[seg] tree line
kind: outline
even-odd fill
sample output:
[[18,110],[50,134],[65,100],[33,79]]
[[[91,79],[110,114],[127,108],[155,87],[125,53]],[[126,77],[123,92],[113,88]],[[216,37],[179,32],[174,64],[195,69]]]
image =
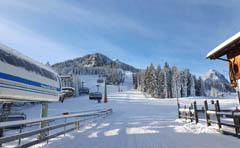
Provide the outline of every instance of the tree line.
[[196,77],[196,76],[191,74],[188,69],[185,69],[179,70],[174,64],[171,68],[167,62],[165,62],[163,69],[159,64],[155,70],[155,68],[153,64],[152,64],[145,70],[141,70],[135,74],[133,74],[133,81],[135,89],[145,92],[156,98],[174,98],[178,97],[199,96],[205,96],[205,87],[204,82],[201,77],[197,78]]

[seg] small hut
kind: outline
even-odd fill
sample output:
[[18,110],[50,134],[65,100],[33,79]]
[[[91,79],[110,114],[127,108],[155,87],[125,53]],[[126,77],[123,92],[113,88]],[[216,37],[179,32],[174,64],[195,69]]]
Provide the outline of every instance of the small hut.
[[[229,75],[231,84],[229,86],[236,89],[238,95],[239,103],[240,105],[240,32],[239,32],[218,46],[207,54],[206,58],[209,59],[217,59],[221,60],[226,61],[228,62],[229,70]],[[226,55],[226,58],[222,58],[225,57]]]

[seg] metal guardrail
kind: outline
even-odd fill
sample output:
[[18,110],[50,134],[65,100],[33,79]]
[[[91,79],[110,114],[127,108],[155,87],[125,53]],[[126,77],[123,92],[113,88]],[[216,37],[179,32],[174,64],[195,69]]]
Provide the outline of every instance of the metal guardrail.
[[[38,119],[31,120],[17,121],[6,122],[0,123],[0,129],[2,129],[13,126],[20,126],[24,125],[24,126],[42,122],[47,122],[47,127],[42,128],[35,130],[25,132],[14,135],[2,137],[0,137],[0,145],[19,140],[17,147],[16,145],[16,148],[24,148],[29,147],[42,142],[47,141],[51,139],[61,135],[65,135],[67,133],[75,130],[79,130],[80,124],[80,123],[84,121],[88,121],[92,119],[96,119],[101,117],[105,117],[111,114],[112,113],[112,109],[106,109],[104,110],[100,110],[88,112],[73,114],[67,114],[54,117],[49,117]],[[35,135],[39,135],[43,134],[45,136],[38,136],[38,138],[32,141],[29,141],[23,144],[21,144],[21,139],[33,136]],[[50,126],[49,123],[53,121],[62,120],[60,119],[64,119],[64,123],[53,125]],[[49,135],[50,131],[60,128],[64,128],[64,130],[59,132],[54,132],[56,133]],[[68,121],[67,123],[67,119],[72,119],[75,118],[75,120],[73,121]],[[72,126],[70,125],[74,125],[74,126],[68,129],[65,128],[68,126]]]

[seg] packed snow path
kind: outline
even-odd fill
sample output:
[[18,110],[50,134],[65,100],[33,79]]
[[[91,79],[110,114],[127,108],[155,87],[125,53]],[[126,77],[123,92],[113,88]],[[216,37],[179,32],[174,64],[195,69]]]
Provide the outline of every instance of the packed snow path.
[[[240,140],[234,137],[222,135],[212,129],[206,128],[204,124],[197,125],[189,123],[187,125],[175,120],[177,119],[176,100],[174,99],[167,99],[163,100],[150,98],[145,94],[132,89],[131,91],[113,94],[109,98],[109,102],[105,104],[103,103],[94,105],[96,107],[109,108],[113,108],[113,114],[110,116],[102,120],[85,127],[78,132],[73,132],[64,137],[60,137],[54,140],[51,140],[49,144],[44,146],[47,148],[79,148],[77,147],[86,148],[214,148],[212,147],[222,148],[226,147],[233,148],[239,148]],[[78,104],[79,108],[92,108],[93,106],[85,101],[81,101],[83,102]]]

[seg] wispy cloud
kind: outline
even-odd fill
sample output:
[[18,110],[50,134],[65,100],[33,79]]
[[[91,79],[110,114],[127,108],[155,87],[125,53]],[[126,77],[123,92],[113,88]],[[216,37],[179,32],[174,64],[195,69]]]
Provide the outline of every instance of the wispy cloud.
[[[118,53],[118,58],[124,57],[127,53],[127,51],[123,49],[118,45],[111,41],[113,37],[124,32],[134,32],[142,36],[155,37],[156,33],[137,22],[129,18],[118,13],[108,14],[98,11],[92,11],[78,5],[76,6],[72,3],[68,3],[64,1],[54,1],[56,0],[48,1],[43,0],[41,1],[27,1],[29,0],[18,1],[12,0],[14,1],[4,1],[4,7],[8,7],[13,10],[20,11],[22,15],[31,13],[37,17],[42,16],[51,18],[57,21],[56,26],[61,23],[67,24],[66,28],[61,28],[67,31],[72,28],[75,28],[74,32],[79,34],[75,39],[79,38],[79,43],[72,45],[72,41],[62,43],[58,41],[51,36],[46,37],[47,33],[39,32],[38,28],[31,26],[31,30],[27,27],[31,22],[30,18],[22,18],[26,20],[17,21],[15,13],[14,15],[5,13],[4,18],[0,15],[2,18],[0,22],[1,28],[1,33],[6,34],[4,39],[1,39],[1,42],[9,44],[14,47],[19,47],[16,45],[21,45],[23,53],[26,49],[35,48],[30,51],[28,50],[29,55],[36,55],[37,58],[42,61],[46,61],[44,57],[49,56],[57,55],[57,58],[52,62],[58,61],[64,58],[63,55],[68,58],[73,57],[80,56],[89,52],[94,51],[106,53],[113,57]],[[39,58],[43,49],[51,49],[43,58]],[[77,48],[76,54],[72,53]],[[50,30],[45,30],[51,32],[51,27]],[[31,40],[31,43],[27,42]],[[39,50],[41,46],[41,50]]]
[[[99,52],[107,55],[113,58],[118,58],[130,64],[137,65],[142,68],[152,62],[157,64],[166,61],[175,64],[180,67],[195,68],[197,63],[201,66],[206,69],[207,66],[202,66],[205,61],[205,54],[219,43],[239,30],[239,19],[238,12],[240,7],[237,0],[172,0],[159,0],[139,1],[135,0],[131,1],[125,0],[118,1],[98,0],[85,1],[71,0],[5,0],[0,2],[0,42],[21,51],[30,56],[44,62],[49,59],[53,63],[67,59],[85,55],[89,53]],[[208,67],[213,66],[210,63]]]
[[66,57],[75,57],[75,56],[74,52],[69,52],[68,47],[67,46],[48,39],[47,38],[35,33],[32,31],[24,27],[9,21],[2,18],[0,20],[0,32],[1,36],[0,37],[0,41],[1,43],[16,49],[17,50],[23,53],[32,58],[40,60],[41,62],[45,62],[49,59],[53,60],[50,62],[55,62],[60,61],[66,59]]

